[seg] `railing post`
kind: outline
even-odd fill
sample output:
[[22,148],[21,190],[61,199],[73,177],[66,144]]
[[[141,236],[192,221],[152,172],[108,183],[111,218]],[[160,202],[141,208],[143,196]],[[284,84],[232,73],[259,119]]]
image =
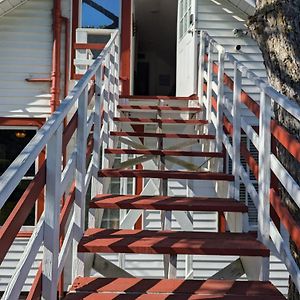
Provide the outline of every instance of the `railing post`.
[[51,300],[57,300],[57,294],[58,270],[59,246],[59,228],[60,202],[61,169],[62,165],[62,123],[60,126],[50,139],[47,145],[47,151],[46,196],[45,203],[44,236],[44,246],[42,266],[42,299]]
[[205,52],[205,34],[202,30],[200,33],[199,58],[198,67],[198,92],[199,104],[202,105],[203,105],[203,94],[204,76]]
[[218,85],[217,106],[217,118],[216,139],[216,151],[221,152],[223,148],[223,142],[222,144],[223,138],[223,115],[224,109],[223,105],[224,89],[224,65],[225,55],[225,51],[223,48],[218,50]]
[[232,166],[232,170],[234,177],[234,179],[232,195],[236,200],[240,200],[240,177],[239,173],[240,161],[240,152],[241,130],[241,103],[240,101],[241,93],[242,75],[240,71],[238,70],[236,62],[234,64],[234,80],[233,103],[233,137],[232,135],[233,143],[233,153]]
[[77,249],[78,243],[82,236],[84,232],[85,228],[85,216],[86,194],[85,182],[86,170],[86,163],[87,141],[87,115],[88,93],[88,87],[85,87],[84,91],[83,91],[78,100],[78,123],[77,127],[76,148],[76,163],[75,186],[76,186],[74,208],[75,237],[73,241],[73,251],[74,255],[73,272],[73,279],[78,276],[84,276],[84,262],[82,258],[82,254],[77,253]]
[[211,119],[212,101],[211,102],[212,94],[212,88],[213,70],[213,55],[212,50],[213,52],[213,46],[211,42],[209,40],[208,49],[208,57],[207,76],[207,89],[206,98],[207,104],[206,114],[206,118],[210,123]]
[[[103,139],[101,153],[102,151],[102,164],[101,164],[103,169],[108,168],[111,164],[112,160],[111,159],[111,155],[104,154],[104,150],[108,148],[112,148],[112,139],[109,134],[110,127],[109,129],[110,117],[111,117],[109,109],[110,104],[109,77],[109,72],[108,67],[107,68],[108,63],[106,59],[104,66],[103,81],[104,79],[103,104],[103,113],[104,111],[103,118]],[[110,179],[108,178],[101,178],[101,188],[99,192],[104,194],[108,192],[108,188]]]
[[[101,190],[101,185],[100,181],[98,177],[98,172],[100,167],[101,161],[102,156],[100,152],[101,150],[101,144],[104,137],[101,134],[101,108],[103,97],[103,69],[100,65],[96,73],[95,80],[95,101],[94,114],[93,145],[93,151],[92,160],[93,166],[92,175],[91,198],[95,197]],[[96,222],[102,218],[103,210],[97,209],[89,209],[89,227],[97,227]]]
[[[262,242],[268,247],[270,236],[270,202],[271,166],[271,131],[270,127],[271,117],[271,98],[262,91],[260,99],[260,108],[259,131],[259,168],[258,191],[259,200],[258,207],[258,239]],[[263,261],[260,279],[263,280],[268,280],[269,274],[269,258],[267,258]]]

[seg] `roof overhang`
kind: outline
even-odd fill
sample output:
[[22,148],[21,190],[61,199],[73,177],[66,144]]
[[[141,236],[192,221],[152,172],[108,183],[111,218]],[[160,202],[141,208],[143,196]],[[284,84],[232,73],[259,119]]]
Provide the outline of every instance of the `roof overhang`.
[[0,17],[12,11],[13,10],[17,7],[23,4],[29,0],[12,0],[14,1],[8,0],[0,0]]
[[257,0],[227,0],[235,6],[237,7],[246,14],[249,15],[253,15],[255,11],[256,1]]

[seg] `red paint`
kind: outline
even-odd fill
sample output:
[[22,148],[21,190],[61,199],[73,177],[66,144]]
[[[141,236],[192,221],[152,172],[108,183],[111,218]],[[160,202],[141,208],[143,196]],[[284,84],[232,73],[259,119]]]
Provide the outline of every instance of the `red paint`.
[[158,96],[160,95],[152,96],[147,96],[131,95],[123,94],[119,97],[122,98],[128,99],[132,101],[136,100],[138,101],[145,100],[172,100],[181,100],[185,101],[192,100],[198,100],[198,96],[194,95],[188,97],[184,97],[166,96]]
[[151,178],[174,179],[180,179],[209,180],[234,181],[234,176],[222,173],[206,172],[182,171],[176,171],[144,170],[138,170],[116,169],[103,169],[98,172],[98,176],[109,177],[120,177],[139,178],[137,177],[146,178]]
[[175,124],[208,124],[208,121],[206,120],[191,119],[187,120],[181,119],[165,119],[145,118],[129,118],[123,117],[117,118],[119,117],[114,117],[113,120],[117,122],[126,122],[149,123],[156,123]]
[[68,94],[69,84],[69,79],[70,65],[69,67],[70,61],[70,21],[69,19],[65,17],[61,17],[65,27],[65,50],[64,67],[65,71],[64,80],[64,96],[65,98]]
[[40,300],[41,293],[42,287],[42,279],[41,281],[42,275],[42,265],[41,263],[38,269],[37,273],[34,279],[33,283],[26,299],[27,300]]
[[225,231],[226,233],[226,227],[227,225],[225,216],[224,212],[219,212],[218,215],[218,232],[224,233]]
[[122,81],[122,93],[130,95],[131,65],[131,49],[132,27],[132,0],[122,0],[121,17],[121,43],[120,66],[120,77]]
[[0,117],[0,126],[29,126],[36,127],[40,128],[45,122],[45,118],[18,118],[4,117]]
[[[162,279],[123,278],[116,278],[112,279],[108,278],[82,277],[75,278],[75,280],[70,290],[72,293],[77,292],[82,293],[86,292],[103,293],[108,293],[113,292],[131,294],[153,294],[153,300],[158,298],[160,293],[164,293],[168,294],[165,299],[189,299],[188,294],[204,295],[206,298],[192,298],[195,299],[202,299],[227,300],[231,298],[223,298],[224,295],[236,295],[241,298],[235,298],[235,300],[249,300],[248,295],[251,300],[257,300],[255,297],[262,295],[268,300],[283,300],[285,299],[275,286],[273,286],[270,282],[256,281],[215,280],[211,279],[205,280]],[[111,298],[113,299],[133,299],[134,295],[130,298],[130,295],[126,298],[126,294],[122,297],[116,294],[116,298]]]
[[172,150],[160,150],[140,149],[105,149],[105,153],[110,154],[127,154],[148,155],[155,155],[162,156],[160,155],[173,156],[180,156],[199,157],[223,157],[223,153],[213,152],[204,152],[192,151]]
[[106,44],[102,43],[75,43],[73,46],[74,49],[82,49],[99,50],[103,50],[105,48]]
[[75,80],[74,79],[75,73],[75,66],[73,62],[75,58],[75,50],[74,45],[76,42],[76,30],[79,26],[79,0],[72,0],[72,27],[71,46],[71,79]]
[[121,131],[123,132],[110,132],[111,136],[127,136],[155,138],[164,138],[179,139],[177,138],[184,139],[204,139],[211,140],[215,139],[215,135],[207,135],[187,134],[167,133],[159,133],[139,132],[125,132]]
[[52,70],[51,77],[52,81],[51,90],[51,97],[50,104],[51,112],[54,112],[59,105],[60,93],[60,80],[61,76],[60,72],[60,68],[61,54],[60,56],[61,48],[61,29],[62,25],[61,20],[61,0],[53,0],[53,39],[52,62]]
[[90,208],[117,209],[126,209],[161,210],[170,211],[174,210],[185,211],[205,211],[228,212],[247,212],[248,210],[247,206],[241,202],[233,199],[223,198],[199,197],[185,197],[163,196],[153,196],[131,195],[97,195],[90,203]]
[[108,229],[103,229],[93,228],[86,231],[78,246],[78,252],[106,253],[127,253],[150,254],[182,254],[205,255],[231,255],[254,256],[269,256],[270,252],[263,244],[256,240],[256,236],[250,233],[216,233],[173,231],[160,231]]
[[202,110],[201,108],[195,107],[181,107],[163,106],[146,106],[128,105],[118,105],[118,107],[117,108],[121,110],[130,110],[128,111],[137,110],[144,110],[163,111],[181,111],[194,112],[198,112]]

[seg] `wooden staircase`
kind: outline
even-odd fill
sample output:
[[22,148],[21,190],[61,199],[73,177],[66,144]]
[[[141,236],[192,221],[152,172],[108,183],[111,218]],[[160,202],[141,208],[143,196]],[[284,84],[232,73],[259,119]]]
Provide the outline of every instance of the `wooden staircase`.
[[[231,197],[210,197],[199,195],[192,197],[168,196],[168,179],[179,179],[200,181],[205,180],[230,183],[234,181],[234,176],[219,170],[212,171],[201,168],[196,171],[177,169],[168,170],[166,162],[166,157],[204,158],[222,160],[224,157],[223,153],[212,151],[198,151],[164,148],[165,139],[174,140],[195,140],[199,142],[206,141],[213,141],[215,137],[206,130],[201,130],[209,121],[196,118],[203,108],[196,106],[188,106],[196,99],[192,98],[156,98],[143,100],[142,97],[127,97],[127,103],[118,105],[120,116],[115,116],[113,120],[118,129],[110,131],[110,138],[115,140],[121,137],[129,139],[135,138],[143,145],[145,139],[152,139],[151,145],[157,145],[157,149],[130,149],[118,148],[115,141],[113,147],[103,150],[106,159],[98,173],[100,179],[109,178],[154,178],[160,180],[160,195],[117,195],[102,193],[97,195],[90,203],[90,209],[155,210],[162,211],[161,230],[88,228],[78,245],[78,253],[124,253],[147,254],[163,254],[166,271],[167,279],[113,278],[78,277],[74,282],[68,294],[65,299],[71,300],[76,299],[179,299],[270,300],[278,300],[285,299],[282,295],[270,282],[256,281],[215,280],[209,279],[205,281],[176,279],[177,255],[220,255],[258,257],[268,257],[271,251],[258,241],[255,233],[244,232],[242,227],[239,232],[219,232],[177,231],[171,230],[171,221],[172,211],[180,211],[184,213],[199,211],[209,211],[221,214],[228,213],[247,214],[247,206],[238,200]],[[157,159],[158,170],[113,168],[108,165],[114,155],[124,155],[145,156],[149,159]],[[143,125],[144,130],[134,131],[136,124]],[[144,126],[151,126],[149,130]]]

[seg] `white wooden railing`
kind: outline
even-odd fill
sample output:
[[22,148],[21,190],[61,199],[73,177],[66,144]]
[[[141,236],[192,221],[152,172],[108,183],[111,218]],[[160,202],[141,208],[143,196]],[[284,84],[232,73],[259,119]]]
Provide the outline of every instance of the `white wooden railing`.
[[[276,255],[284,262],[296,286],[300,291],[300,270],[291,254],[289,240],[294,240],[295,234],[299,228],[292,228],[293,221],[291,215],[284,216],[279,196],[275,196],[271,181],[271,173],[273,172],[281,184],[286,190],[295,203],[300,207],[300,187],[282,164],[271,148],[271,135],[293,155],[297,158],[297,154],[290,152],[289,145],[286,144],[286,140],[292,140],[300,148],[300,143],[273,119],[273,111],[272,104],[276,103],[300,122],[300,107],[294,102],[281,94],[247,68],[206,33],[202,31],[200,35],[200,45],[198,83],[198,95],[201,102],[203,98],[207,118],[211,120],[215,127],[217,142],[217,148],[220,152],[224,144],[228,155],[232,161],[233,172],[235,179],[232,194],[236,199],[240,199],[239,194],[241,181],[246,187],[247,191],[258,209],[258,238]],[[241,162],[242,147],[241,142],[241,133],[242,129],[259,152],[258,175],[258,192],[252,183],[248,173]],[[260,103],[256,103],[243,91],[242,76],[252,81],[255,86],[260,89]],[[259,132],[242,116],[242,107],[243,103],[258,118]],[[280,224],[275,224],[270,215],[270,201],[280,220]],[[261,279],[268,280],[269,272],[269,263],[264,261]],[[225,74],[224,67],[225,62],[233,67],[235,75],[231,78]],[[231,132],[224,132],[225,123],[224,118],[231,123]],[[233,90],[231,96],[226,96],[224,92],[225,88]],[[282,136],[276,135],[274,127],[281,131]],[[228,137],[232,137],[232,143]]]
[[[46,148],[46,176],[45,207],[43,215],[38,222],[13,276],[2,298],[14,300],[19,298],[23,286],[39,249],[43,246],[42,275],[42,299],[57,299],[57,288],[59,279],[65,266],[66,260],[72,249],[72,272],[73,278],[79,275],[83,276],[84,262],[77,252],[77,245],[85,229],[85,211],[87,192],[92,179],[92,190],[96,191],[99,185],[97,173],[100,165],[101,156],[100,149],[104,149],[109,142],[108,135],[109,130],[113,128],[113,116],[119,96],[119,31],[112,31],[110,39],[99,56],[66,98],[61,103],[57,111],[52,114],[44,125],[0,178],[0,208],[4,205],[23,177],[42,151]],[[64,193],[68,193],[73,182],[75,185],[75,198],[62,246],[60,248],[60,226],[61,200]],[[74,130],[76,137],[75,147],[71,150],[64,168],[62,162],[62,155],[64,120],[74,115],[74,110],[77,115],[77,122],[74,118],[76,125]],[[91,161],[87,161],[87,145],[91,133],[93,137],[93,147]],[[95,86],[95,94],[92,100],[89,89],[93,82]],[[101,110],[103,106],[104,111],[103,118],[101,122]]]

